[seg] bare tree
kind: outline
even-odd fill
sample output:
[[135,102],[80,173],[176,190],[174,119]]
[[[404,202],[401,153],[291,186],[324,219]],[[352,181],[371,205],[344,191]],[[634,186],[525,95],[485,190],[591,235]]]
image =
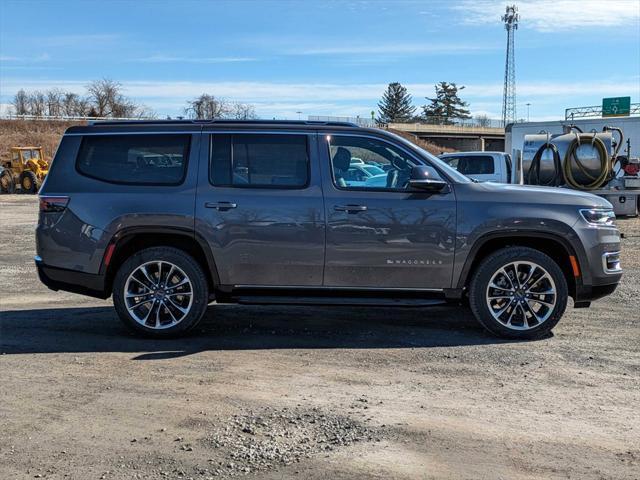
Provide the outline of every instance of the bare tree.
[[117,105],[121,95],[120,92],[121,86],[119,83],[109,79],[102,79],[91,82],[86,88],[90,102],[96,115],[100,117],[112,116],[112,112],[114,105]]
[[126,118],[143,116],[141,112],[149,112],[148,108],[139,105],[131,99],[124,96],[122,92],[122,85],[118,82],[108,79],[102,79],[91,82],[87,87],[88,98],[92,108],[91,113],[99,117],[122,117]]
[[204,93],[196,98],[187,102],[187,106],[184,113],[190,118],[195,119],[217,119],[228,118],[242,120],[255,119],[257,116],[254,105],[237,102],[231,103],[224,99],[215,97],[216,96]]
[[46,92],[47,102],[47,116],[62,116],[62,104],[64,96],[64,92],[59,89],[51,89]]
[[243,120],[249,120],[258,118],[253,105],[236,102],[237,103],[232,104],[231,107],[230,117],[234,119]]
[[45,116],[47,112],[47,104],[45,95],[39,91],[34,91],[29,96],[29,114],[37,116]]
[[88,116],[89,107],[89,101],[85,98],[81,97],[77,94],[72,92],[65,92],[62,101],[62,110],[64,115],[69,116]]
[[482,128],[490,127],[491,125],[491,121],[488,116],[484,114],[480,114],[475,116],[475,121],[478,127],[484,127]]
[[29,112],[29,97],[27,93],[21,88],[15,95],[12,104],[15,111],[16,115],[27,115]]
[[215,96],[204,93],[193,100],[187,102],[187,106],[185,109],[185,113],[189,118],[196,119],[216,119],[223,118],[229,114],[230,110],[229,106],[225,100],[216,98]]

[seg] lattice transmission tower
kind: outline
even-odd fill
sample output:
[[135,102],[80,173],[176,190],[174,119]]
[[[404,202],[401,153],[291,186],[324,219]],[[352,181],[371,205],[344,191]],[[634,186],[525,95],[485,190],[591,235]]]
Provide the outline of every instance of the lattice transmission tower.
[[502,120],[504,127],[509,123],[516,122],[516,90],[514,45],[515,31],[518,27],[519,16],[516,5],[506,6],[506,13],[500,18],[504,23],[507,34],[507,45],[505,67],[502,113]]

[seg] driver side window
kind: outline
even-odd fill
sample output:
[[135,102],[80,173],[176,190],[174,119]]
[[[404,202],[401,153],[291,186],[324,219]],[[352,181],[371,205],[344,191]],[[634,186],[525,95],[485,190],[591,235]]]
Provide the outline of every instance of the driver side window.
[[402,151],[394,146],[381,140],[367,137],[331,135],[326,137],[330,155],[332,175],[335,186],[342,189],[366,190],[366,189],[403,191],[408,189],[411,170],[417,163]]

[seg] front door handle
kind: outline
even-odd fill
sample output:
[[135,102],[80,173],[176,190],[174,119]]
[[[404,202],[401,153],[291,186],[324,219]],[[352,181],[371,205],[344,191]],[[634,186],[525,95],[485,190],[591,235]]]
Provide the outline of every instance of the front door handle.
[[348,213],[352,213],[363,212],[367,210],[367,206],[363,205],[337,205],[333,207],[335,211],[343,211]]
[[206,208],[211,208],[215,209],[219,211],[224,211],[232,209],[237,208],[237,204],[236,203],[228,202],[206,202],[205,205]]

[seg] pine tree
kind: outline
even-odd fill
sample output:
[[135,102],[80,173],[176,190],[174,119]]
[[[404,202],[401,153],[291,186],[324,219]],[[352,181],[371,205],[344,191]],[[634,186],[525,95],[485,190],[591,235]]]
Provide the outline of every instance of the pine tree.
[[399,123],[408,121],[412,118],[416,109],[412,104],[412,98],[405,87],[397,82],[389,84],[383,95],[381,100],[378,104],[379,114],[377,121],[381,123]]
[[455,119],[467,119],[471,118],[469,110],[467,109],[468,103],[460,99],[458,95],[459,91],[465,88],[464,86],[459,87],[454,83],[450,83],[442,81],[435,85],[436,98],[426,98],[432,103],[423,107],[423,117],[430,123],[447,124],[453,124]]

